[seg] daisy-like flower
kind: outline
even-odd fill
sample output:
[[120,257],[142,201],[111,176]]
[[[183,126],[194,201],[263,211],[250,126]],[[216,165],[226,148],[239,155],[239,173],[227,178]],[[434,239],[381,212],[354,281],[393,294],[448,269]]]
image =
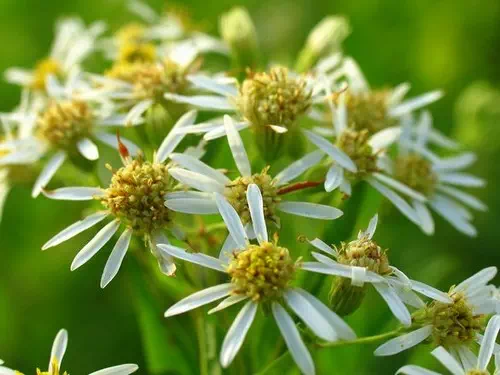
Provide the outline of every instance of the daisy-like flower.
[[415,224],[420,225],[420,219],[414,208],[403,198],[397,193],[399,192],[419,202],[426,202],[425,196],[389,176],[383,169],[385,163],[384,150],[398,139],[400,132],[399,128],[388,128],[371,135],[367,129],[358,130],[348,127],[346,107],[344,99],[346,93],[342,93],[337,107],[329,100],[329,104],[334,115],[334,128],[335,140],[332,142],[315,132],[304,130],[306,137],[327,155],[329,168],[324,183],[325,191],[330,192],[338,188],[346,195],[351,195],[352,189],[352,184],[361,181],[365,181],[378,191],[386,198],[393,203],[396,208]]
[[[498,374],[500,370],[500,353],[496,347],[496,340],[500,327],[500,315],[496,315],[490,319],[486,328],[484,338],[480,346],[479,355],[477,356],[467,348],[463,348],[459,351],[448,352],[445,348],[441,346],[433,350],[431,353],[452,375],[489,375],[488,366],[493,354],[496,352],[495,357],[495,370],[494,375]],[[418,366],[411,365],[407,365],[398,370],[397,374],[416,375],[440,375],[440,374]]]
[[[110,184],[107,188],[93,187],[66,187],[50,191],[43,191],[44,195],[51,199],[80,201],[89,200],[97,200],[104,206],[104,210],[93,214],[71,225],[56,235],[43,246],[42,251],[55,246],[70,239],[87,229],[101,222],[108,217],[112,217],[112,221],[99,231],[91,241],[83,247],[73,260],[71,271],[79,268],[93,257],[111,238],[121,226],[125,227],[114,247],[106,264],[101,280],[102,289],[117,275],[133,234],[143,238],[152,253],[157,259],[161,270],[168,275],[174,274],[176,268],[170,258],[156,248],[159,243],[169,243],[163,230],[167,229],[180,239],[184,236],[173,220],[174,212],[164,206],[164,196],[175,189],[176,182],[169,174],[170,163],[165,165],[165,161],[181,141],[184,136],[171,133],[165,139],[155,154],[152,162],[146,161],[140,154],[135,159],[131,158],[125,145],[120,144],[120,152],[124,166],[117,170],[112,170],[113,174]],[[195,120],[197,112],[191,111],[180,118],[175,127],[191,125]]]
[[208,313],[219,311],[239,302],[246,301],[226,335],[221,349],[220,360],[223,367],[229,366],[241,347],[259,306],[266,305],[270,308],[292,357],[302,372],[308,375],[315,373],[314,363],[292,319],[281,303],[285,301],[288,306],[311,330],[319,338],[329,341],[355,338],[355,334],[345,322],[313,296],[304,290],[290,285],[298,271],[304,267],[306,263],[294,262],[287,249],[279,246],[276,238],[271,243],[268,238],[262,195],[257,185],[250,184],[246,193],[253,225],[258,244],[250,244],[245,230],[237,212],[220,194],[216,194],[216,202],[235,244],[230,258],[225,261],[200,253],[188,253],[184,249],[168,245],[159,245],[160,249],[172,256],[228,274],[231,279],[229,283],[211,287],[191,295],[172,306],[165,313],[166,317],[174,316],[221,299],[225,298],[220,304]]
[[80,65],[95,49],[95,45],[96,39],[105,31],[105,25],[101,22],[96,22],[87,27],[84,25],[83,21],[77,18],[64,19],[57,23],[56,28],[56,34],[48,57],[38,62],[32,71],[19,68],[10,68],[5,72],[5,76],[8,81],[39,92],[45,92],[47,80],[47,76],[53,75],[64,81],[69,76],[80,70]]
[[235,162],[240,175],[232,180],[221,172],[194,158],[184,154],[172,154],[170,158],[182,168],[171,168],[170,175],[183,184],[200,191],[175,192],[167,195],[165,205],[172,210],[194,214],[211,214],[218,213],[218,208],[213,193],[219,193],[234,207],[245,227],[251,221],[250,204],[246,199],[247,187],[251,184],[256,184],[264,197],[264,209],[266,221],[274,223],[278,228],[280,223],[277,211],[318,219],[332,220],[342,216],[342,211],[336,208],[324,205],[305,202],[299,202],[283,201],[281,193],[288,183],[318,162],[323,156],[322,151],[315,151],[295,162],[273,177],[268,172],[269,167],[258,173],[252,174],[250,163],[241,138],[231,118],[227,114],[224,119],[228,142]]
[[[67,348],[68,340],[68,334],[65,329],[61,329],[56,336],[53,343],[47,372],[37,369],[37,375],[68,375],[68,372],[62,372],[61,367],[62,361]],[[139,367],[135,364],[122,364],[93,372],[88,375],[128,375],[137,371]],[[13,370],[3,366],[0,367],[0,375],[23,375],[21,372]],[[0,360],[0,364],[1,366],[4,362]]]
[[351,313],[359,307],[366,292],[366,283],[372,284],[375,289],[379,293],[395,316],[401,323],[407,326],[411,325],[412,319],[409,311],[405,304],[422,309],[426,304],[413,292],[417,292],[440,302],[444,305],[451,303],[451,298],[445,293],[423,283],[410,279],[401,271],[390,265],[386,250],[384,250],[372,239],[377,227],[378,215],[375,215],[371,220],[366,231],[360,231],[357,239],[348,243],[342,243],[340,248],[333,248],[317,238],[309,242],[323,253],[313,252],[313,257],[320,263],[310,263],[306,269],[320,273],[336,276],[332,284],[330,300],[333,309],[341,315],[346,315]]
[[382,356],[393,355],[417,345],[426,340],[430,341],[436,346],[442,346],[449,350],[453,350],[460,353],[467,349],[474,341],[483,342],[483,337],[480,333],[484,327],[485,316],[495,312],[495,304],[493,298],[495,287],[491,285],[487,285],[489,281],[493,279],[497,272],[497,267],[490,267],[482,270],[456,286],[452,287],[448,293],[453,303],[444,303],[438,299],[412,314],[413,328],[419,327],[411,332],[395,338],[383,344],[376,349],[375,355]]
[[427,198],[427,203],[413,199],[413,205],[420,219],[422,230],[429,235],[434,233],[434,222],[428,206],[442,217],[458,230],[466,235],[473,236],[477,234],[476,228],[471,224],[472,214],[468,208],[480,211],[487,211],[486,205],[475,197],[458,188],[475,188],[484,186],[486,181],[461,171],[476,162],[476,155],[471,152],[467,152],[446,158],[442,158],[433,153],[428,147],[432,130],[432,116],[427,112],[423,112],[419,120],[416,134],[405,128],[400,140],[399,153],[395,160],[386,164],[387,170],[397,180],[423,195]]

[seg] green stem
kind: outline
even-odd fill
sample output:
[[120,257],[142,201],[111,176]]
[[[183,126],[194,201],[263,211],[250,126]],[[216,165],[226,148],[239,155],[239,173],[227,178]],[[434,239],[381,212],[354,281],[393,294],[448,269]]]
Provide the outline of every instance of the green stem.
[[197,338],[199,350],[200,375],[208,375],[209,372],[208,361],[207,342],[204,312],[202,311],[195,311],[196,319],[196,328]]

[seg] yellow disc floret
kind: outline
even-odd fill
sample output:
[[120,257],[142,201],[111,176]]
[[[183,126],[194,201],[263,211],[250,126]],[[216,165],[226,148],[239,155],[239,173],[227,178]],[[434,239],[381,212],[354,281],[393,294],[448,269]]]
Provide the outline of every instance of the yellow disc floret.
[[372,147],[368,143],[370,136],[369,132],[366,129],[359,131],[351,129],[347,129],[336,139],[336,146],[342,150],[346,154],[347,154],[356,165],[358,170],[355,174],[348,172],[346,177],[353,179],[359,177],[363,177],[378,170],[376,163],[377,161],[377,156],[373,151]]
[[405,156],[400,156],[396,159],[395,168],[395,178],[405,184],[409,187],[427,196],[433,195],[438,181],[436,173],[432,170],[432,164],[427,159],[415,154],[410,154]]
[[172,189],[174,182],[169,175],[167,166],[159,163],[151,163],[138,158],[113,173],[113,177],[104,197],[100,198],[102,203],[113,215],[121,220],[138,234],[151,234],[154,230],[167,227],[171,224],[173,212],[164,206],[164,196]]
[[38,135],[52,146],[61,149],[66,149],[74,147],[76,143],[89,135],[94,123],[94,117],[91,109],[86,102],[76,100],[60,101],[55,101],[51,102],[43,113],[39,116],[38,123]]
[[49,75],[53,75],[60,78],[63,74],[62,66],[55,60],[51,58],[46,59],[42,60],[36,64],[33,75],[33,79],[31,83],[31,88],[37,90],[45,91],[46,85],[46,80]]
[[381,275],[386,275],[391,273],[391,271],[387,255],[387,251],[382,249],[377,243],[366,237],[361,238],[347,243],[342,242],[340,248],[337,248],[338,254],[337,260],[339,263],[351,266],[364,267],[371,271]]
[[267,242],[260,245],[249,245],[245,250],[234,254],[228,268],[228,273],[234,286],[233,293],[236,295],[244,295],[256,302],[267,302],[279,300],[294,277],[296,266],[290,256],[288,249],[280,247],[273,243]]

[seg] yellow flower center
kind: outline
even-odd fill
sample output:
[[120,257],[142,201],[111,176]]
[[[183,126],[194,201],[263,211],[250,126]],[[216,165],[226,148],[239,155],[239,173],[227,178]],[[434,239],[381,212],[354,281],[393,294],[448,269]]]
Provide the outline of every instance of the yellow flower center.
[[123,44],[132,43],[138,43],[143,42],[145,34],[145,30],[144,26],[138,23],[130,23],[117,30],[116,37],[119,42]]
[[63,74],[62,66],[55,60],[51,58],[46,59],[42,60],[36,64],[33,75],[33,80],[31,84],[31,88],[37,90],[45,91],[46,85],[46,80],[49,75],[53,75],[60,78]]
[[356,164],[358,171],[354,174],[350,172],[346,171],[346,177],[352,179],[365,176],[374,172],[379,171],[376,164],[377,158],[368,142],[370,136],[369,131],[365,129],[358,131],[351,129],[347,129],[336,139],[336,145],[346,154],[350,157],[352,161]]
[[433,194],[435,190],[437,182],[437,174],[432,170],[432,166],[429,161],[418,155],[414,154],[412,154],[405,156],[401,156],[396,159],[395,168],[395,178],[405,184],[409,187],[427,196],[429,196]]
[[264,302],[275,301],[281,298],[284,292],[294,277],[296,266],[290,256],[288,249],[281,247],[269,242],[259,245],[249,245],[245,250],[234,254],[228,268],[228,273],[235,288],[233,292],[236,295],[244,295],[256,302]]
[[40,116],[38,120],[38,135],[45,140],[55,148],[65,149],[72,148],[80,140],[86,137],[90,134],[94,121],[94,117],[90,107],[84,102],[75,100],[65,101],[60,102],[54,101],[49,104],[47,108]]
[[296,122],[311,106],[311,91],[307,89],[305,80],[301,78],[290,77],[286,68],[280,67],[276,67],[271,69],[269,73],[265,72],[252,74],[242,84],[240,88],[236,103],[243,117],[247,119],[251,124],[257,127],[264,127],[270,125],[279,125],[288,128],[292,127]]
[[371,271],[381,275],[386,275],[392,272],[391,271],[387,255],[387,251],[382,249],[377,243],[365,237],[346,243],[342,242],[340,248],[336,248],[339,254],[337,260],[339,263],[351,266],[364,267]]
[[123,63],[146,62],[151,62],[155,61],[156,57],[156,48],[153,44],[149,43],[127,43],[120,47],[118,60]]
[[231,204],[239,215],[243,224],[250,222],[250,215],[249,208],[246,196],[247,189],[250,184],[256,184],[259,188],[263,196],[264,214],[266,219],[276,224],[279,224],[279,219],[276,214],[277,212],[277,206],[281,199],[278,194],[278,187],[277,187],[274,179],[268,174],[267,175],[268,168],[266,168],[260,173],[245,177],[239,177],[226,186],[224,193],[225,197]]
[[167,166],[162,164],[146,162],[139,158],[131,162],[113,173],[111,184],[106,190],[106,195],[100,199],[102,204],[116,217],[124,222],[138,234],[151,234],[154,230],[167,227],[171,224],[173,212],[166,208],[164,204],[164,197],[173,187],[174,181],[169,175]]

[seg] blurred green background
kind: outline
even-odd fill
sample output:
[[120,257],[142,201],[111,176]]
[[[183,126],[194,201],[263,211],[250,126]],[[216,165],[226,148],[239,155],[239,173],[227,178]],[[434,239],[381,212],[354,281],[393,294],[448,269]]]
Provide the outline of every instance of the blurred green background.
[[[489,212],[477,215],[478,238],[465,238],[443,221],[437,219],[437,235],[428,238],[394,211],[385,216],[377,238],[384,247],[390,248],[391,261],[411,277],[444,289],[486,266],[500,264],[499,237],[500,201],[496,183],[500,175],[500,120],[498,99],[485,89],[475,91],[457,107],[456,102],[465,88],[475,81],[486,81],[495,87],[500,81],[500,1],[488,0],[428,0],[394,1],[383,0],[351,1],[270,0],[237,2],[248,7],[257,26],[262,47],[273,61],[290,61],[300,49],[310,29],[327,14],[344,14],[351,20],[353,32],[345,44],[345,52],[357,59],[373,87],[411,82],[413,95],[439,87],[446,92],[445,98],[432,106],[436,126],[446,133],[458,136],[480,155],[473,172],[488,180],[488,186],[478,193],[490,208]],[[181,319],[168,321],[160,319],[168,303],[153,301],[151,311],[138,310],[133,300],[137,292],[132,261],[126,257],[123,271],[103,292],[98,284],[109,246],[84,267],[73,273],[68,270],[71,260],[91,233],[83,234],[72,241],[43,253],[39,250],[42,244],[60,230],[80,218],[84,204],[49,201],[42,197],[32,201],[29,187],[18,187],[11,192],[0,227],[0,357],[12,367],[33,373],[36,366],[46,367],[54,334],[63,327],[69,330],[69,347],[62,367],[77,375],[120,363],[135,362],[141,366],[140,374],[146,374],[146,357],[160,355],[175,374],[180,367],[179,351],[144,351],[140,327],[148,314],[156,315],[161,327],[149,327],[156,332],[175,324],[176,336],[189,331]],[[30,67],[46,54],[53,36],[54,22],[63,15],[79,15],[87,22],[104,19],[112,30],[133,18],[121,0],[76,0],[70,1],[0,0],[0,72],[11,66]],[[316,358],[318,374],[390,374],[403,364],[411,362],[437,368],[424,346],[389,359],[372,357],[373,345],[323,350]],[[374,334],[394,324],[385,306],[373,292],[360,310],[348,319],[360,336]],[[192,18],[209,32],[216,34],[218,15],[236,4],[231,1],[215,0],[211,1],[185,0],[180,5],[190,11]],[[9,111],[18,103],[19,89],[0,80],[0,111]],[[490,94],[490,100],[478,109],[466,101]],[[469,137],[471,132],[481,134],[487,130],[489,147],[484,147],[485,137]],[[149,1],[158,11],[165,5],[162,1]],[[196,365],[191,364],[190,371],[197,374]]]

